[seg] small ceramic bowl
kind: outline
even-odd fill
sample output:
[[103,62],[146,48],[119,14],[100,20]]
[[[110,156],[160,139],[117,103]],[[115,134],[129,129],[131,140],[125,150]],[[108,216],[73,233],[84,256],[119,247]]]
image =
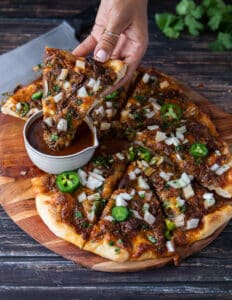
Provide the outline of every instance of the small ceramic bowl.
[[27,136],[28,129],[32,123],[42,116],[42,111],[39,112],[30,117],[27,121],[24,127],[23,134],[24,141],[27,153],[31,160],[37,167],[45,172],[53,174],[58,174],[62,172],[70,170],[74,170],[86,164],[90,160],[99,144],[98,142],[96,130],[91,121],[87,116],[85,119],[85,121],[89,127],[92,132],[93,136],[93,146],[88,147],[79,152],[70,155],[58,156],[49,155],[41,152],[34,148],[29,142]]

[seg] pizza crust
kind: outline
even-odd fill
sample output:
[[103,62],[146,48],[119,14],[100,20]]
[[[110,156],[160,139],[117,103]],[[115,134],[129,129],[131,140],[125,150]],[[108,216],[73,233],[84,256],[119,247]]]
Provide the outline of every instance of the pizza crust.
[[55,198],[56,194],[52,195],[40,194],[36,196],[36,206],[38,213],[43,221],[47,226],[50,230],[52,232],[58,237],[64,239],[64,240],[69,242],[82,249],[85,242],[85,241],[80,234],[77,233],[74,227],[65,223],[61,220],[59,212],[54,202],[55,202]]

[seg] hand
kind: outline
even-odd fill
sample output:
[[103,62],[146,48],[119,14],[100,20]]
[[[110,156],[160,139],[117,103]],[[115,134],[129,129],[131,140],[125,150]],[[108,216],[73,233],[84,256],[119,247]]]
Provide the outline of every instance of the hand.
[[[147,15],[147,0],[102,0],[99,7],[94,26],[91,33],[78,47],[73,50],[73,54],[80,56],[85,56],[94,51],[94,58],[101,62],[106,62],[109,58],[116,59],[122,59],[128,66],[126,75],[110,92],[122,86],[132,77],[144,54],[147,48],[148,42]],[[113,35],[109,35],[109,31],[113,33]]]

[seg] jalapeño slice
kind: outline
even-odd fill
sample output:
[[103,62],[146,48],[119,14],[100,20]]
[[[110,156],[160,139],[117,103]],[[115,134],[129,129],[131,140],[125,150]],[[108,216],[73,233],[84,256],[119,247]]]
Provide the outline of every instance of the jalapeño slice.
[[150,151],[142,147],[139,147],[138,150],[137,154],[140,160],[141,159],[147,161],[145,162],[150,162],[151,158],[151,154]]
[[129,211],[126,207],[122,206],[117,206],[112,209],[112,216],[115,220],[121,222],[119,221],[124,221],[128,218],[129,212]]
[[182,115],[182,110],[180,106],[176,104],[172,103],[168,103],[170,104],[166,104],[162,105],[161,110],[161,114],[162,118],[165,122],[169,122],[178,121],[181,119]]
[[37,91],[39,92],[34,92],[36,93],[32,94],[32,98],[31,96],[32,100],[40,100],[41,99],[43,95],[42,91]]
[[80,183],[79,178],[76,172],[72,171],[65,171],[57,176],[56,181],[57,186],[60,191],[64,193],[70,193],[77,189]]
[[195,143],[193,144],[192,144],[189,150],[190,153],[193,157],[198,158],[207,156],[208,152],[208,149],[206,145],[201,143]]
[[20,116],[22,117],[26,116],[26,115],[29,111],[30,107],[28,103],[24,102],[21,102]]

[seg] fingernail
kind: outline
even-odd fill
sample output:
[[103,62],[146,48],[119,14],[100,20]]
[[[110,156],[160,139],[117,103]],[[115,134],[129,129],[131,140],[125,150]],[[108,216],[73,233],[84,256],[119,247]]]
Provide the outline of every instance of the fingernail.
[[95,56],[96,60],[100,61],[101,62],[105,62],[108,58],[108,54],[105,50],[102,49],[98,50],[98,51]]

